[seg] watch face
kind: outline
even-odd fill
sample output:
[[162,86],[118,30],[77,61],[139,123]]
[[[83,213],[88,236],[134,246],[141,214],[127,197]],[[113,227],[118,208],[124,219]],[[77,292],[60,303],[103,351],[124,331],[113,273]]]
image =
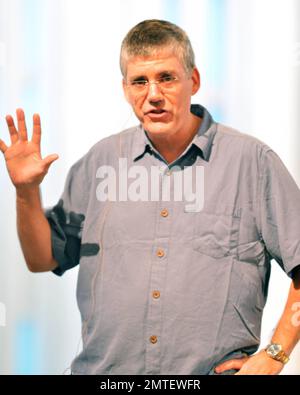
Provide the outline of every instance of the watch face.
[[268,354],[272,356],[273,357],[274,357],[280,352],[282,348],[281,345],[275,344],[271,344],[267,349]]

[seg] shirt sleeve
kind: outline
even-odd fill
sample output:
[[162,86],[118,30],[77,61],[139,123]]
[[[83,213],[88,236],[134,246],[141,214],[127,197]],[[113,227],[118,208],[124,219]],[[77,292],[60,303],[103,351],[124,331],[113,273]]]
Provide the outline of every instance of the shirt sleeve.
[[53,256],[58,263],[58,267],[53,272],[60,276],[66,271],[74,267],[79,264],[80,256],[82,230],[84,225],[88,198],[87,193],[89,189],[88,180],[87,163],[87,157],[85,156],[73,165],[70,170],[67,177],[63,193],[59,201],[54,207],[45,210],[45,214],[51,228],[51,232],[52,250]]
[[295,181],[277,154],[269,147],[265,148],[262,155],[262,165],[260,179],[260,219],[261,235],[270,256],[276,260],[284,271],[291,277],[295,268],[300,264],[300,191]]

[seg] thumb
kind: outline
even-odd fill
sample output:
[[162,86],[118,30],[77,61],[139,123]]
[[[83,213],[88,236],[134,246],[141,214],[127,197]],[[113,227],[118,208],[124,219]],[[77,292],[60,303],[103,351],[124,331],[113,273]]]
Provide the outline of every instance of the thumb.
[[217,373],[221,373],[227,370],[233,369],[240,370],[244,364],[248,359],[248,357],[246,357],[242,358],[229,360],[223,363],[222,363],[215,368],[215,372]]
[[43,164],[45,167],[48,172],[48,170],[51,164],[59,158],[60,157],[56,154],[51,154],[53,155],[50,155],[43,159]]

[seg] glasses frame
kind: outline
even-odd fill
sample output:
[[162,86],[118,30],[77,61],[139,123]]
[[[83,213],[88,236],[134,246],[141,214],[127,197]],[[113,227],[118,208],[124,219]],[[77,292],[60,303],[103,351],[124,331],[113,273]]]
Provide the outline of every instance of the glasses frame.
[[[167,92],[171,92],[176,87],[176,83],[180,82],[180,81],[179,77],[175,76],[168,76],[164,77],[161,77],[157,79],[153,80],[148,80],[143,78],[127,82],[126,80],[126,86],[130,89],[133,94],[137,96],[140,95],[145,95],[149,90],[150,85],[152,84],[156,84],[159,88],[162,93]],[[170,86],[166,85],[166,86],[162,85],[165,83],[168,84],[169,82]],[[142,83],[141,82],[145,83],[143,85],[139,85],[138,83]]]

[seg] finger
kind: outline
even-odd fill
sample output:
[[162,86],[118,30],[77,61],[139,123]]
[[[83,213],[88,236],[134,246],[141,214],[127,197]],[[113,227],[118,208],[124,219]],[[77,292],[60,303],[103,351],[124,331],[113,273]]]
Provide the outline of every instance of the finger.
[[60,157],[56,154],[51,154],[53,155],[50,155],[43,159],[43,163],[47,171],[48,171],[49,168],[51,164],[59,158]]
[[26,141],[28,140],[27,134],[27,130],[26,125],[24,111],[21,109],[17,109],[16,114],[17,114],[18,128],[19,133],[20,137],[21,140]]
[[39,114],[34,114],[33,117],[33,127],[32,142],[34,142],[36,144],[40,145],[41,137],[41,123]]
[[215,370],[217,373],[221,373],[227,370],[234,369],[241,369],[243,365],[248,359],[247,357],[243,358],[242,358],[230,360],[223,363],[219,365],[215,368]]
[[19,136],[16,128],[14,122],[13,118],[9,115],[7,116],[6,117],[6,122],[9,130],[11,142],[12,144],[16,143],[19,139]]
[[5,152],[8,148],[4,142],[0,139],[0,150],[4,155]]

